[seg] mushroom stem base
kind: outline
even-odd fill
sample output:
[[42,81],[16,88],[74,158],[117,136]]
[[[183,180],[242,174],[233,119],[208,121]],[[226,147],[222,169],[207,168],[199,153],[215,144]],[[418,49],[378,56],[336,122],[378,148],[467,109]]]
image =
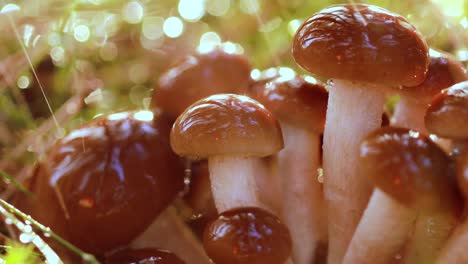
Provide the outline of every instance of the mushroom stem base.
[[435,264],[456,263],[468,263],[468,252],[467,248],[468,242],[468,221],[464,221],[460,226],[458,226],[454,233],[448,241],[445,246],[437,260]]
[[392,259],[404,245],[410,233],[416,218],[416,212],[400,204],[378,189],[375,189],[364,213],[351,241],[343,261],[344,264],[363,263],[361,264],[390,263]]
[[[412,264],[417,264],[434,263],[448,239],[457,223],[457,218],[453,213],[447,212],[450,210],[441,209],[437,209],[427,213],[423,212],[418,215],[415,226],[414,231],[405,251],[405,263]],[[448,263],[462,263],[460,262],[445,262]]]

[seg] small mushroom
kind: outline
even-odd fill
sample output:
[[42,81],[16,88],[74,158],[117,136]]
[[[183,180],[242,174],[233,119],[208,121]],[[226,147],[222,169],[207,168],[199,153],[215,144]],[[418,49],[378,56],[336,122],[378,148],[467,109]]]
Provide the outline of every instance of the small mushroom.
[[291,253],[291,238],[287,228],[278,218],[267,211],[260,208],[250,207],[230,209],[222,213],[205,229],[203,241],[205,250],[210,257],[215,263],[222,264],[284,264]]
[[170,135],[172,148],[178,155],[192,159],[199,159],[208,158],[208,163],[212,190],[218,212],[223,212],[232,208],[250,206],[267,207],[260,202],[259,195],[260,191],[256,183],[256,175],[263,166],[260,158],[277,153],[284,145],[281,130],[278,122],[272,114],[262,105],[246,96],[230,94],[218,94],[198,101],[181,114],[174,124]]
[[429,108],[426,113],[425,118],[425,124],[429,132],[433,133],[441,137],[457,140],[464,140],[468,138],[468,81],[464,81],[441,91],[439,94],[434,97]]
[[321,164],[320,155],[321,144],[320,136],[323,131],[328,95],[323,85],[310,83],[303,78],[294,74],[290,76],[283,76],[270,80],[258,93],[257,100],[274,113],[280,123],[284,138],[285,148],[278,153],[278,172],[282,182],[282,188],[283,218],[290,231],[293,242],[293,259],[295,263],[304,264],[313,263],[318,245],[325,243],[327,239],[326,224],[326,211],[321,184],[318,180],[318,170]]
[[433,97],[442,90],[460,82],[464,81],[468,79],[463,65],[450,55],[430,50],[431,59],[425,81],[418,86],[399,89],[400,99],[395,108],[395,111],[392,117],[392,125],[401,127],[405,127],[423,133],[428,134],[427,130],[424,123],[424,117]]
[[86,251],[99,255],[107,251],[127,244],[142,232],[168,205],[183,188],[183,167],[178,158],[172,151],[169,144],[170,123],[148,111],[117,113],[100,117],[81,127],[73,130],[66,136],[54,145],[44,161],[40,165],[32,182],[32,190],[37,198],[37,209],[32,212],[38,221],[50,227],[75,245]]
[[[426,136],[403,128],[386,127],[375,131],[365,138],[361,145],[360,160],[365,176],[370,178],[376,187],[353,237],[344,259],[344,263],[388,263],[403,246],[410,235],[415,223],[416,229],[407,250],[407,258],[404,263],[426,263],[435,256],[455,225],[458,199],[454,181],[449,177],[450,167],[449,159],[445,152],[441,149]],[[429,232],[424,233],[424,224],[433,221]]]
[[428,47],[417,30],[402,16],[376,6],[352,3],[348,4],[330,6],[307,19],[298,30],[294,38],[293,47],[293,56],[299,65],[312,74],[329,79],[329,97],[324,134],[323,161],[325,198],[328,204],[329,250],[328,264],[341,263],[347,247],[371,193],[371,187],[366,177],[361,173],[358,165],[359,153],[359,144],[368,133],[380,127],[387,87],[412,86],[423,83],[429,62]]
[[174,121],[185,109],[198,100],[214,94],[227,93],[233,93],[242,94],[247,92],[250,80],[250,76],[251,66],[245,56],[230,53],[221,48],[217,48],[207,53],[199,53],[185,57],[183,60],[162,74],[154,91],[152,102],[153,106],[161,108]]
[[105,264],[121,264],[144,263],[172,264],[183,264],[185,263],[181,260],[174,254],[168,251],[155,248],[143,248],[141,249],[126,249],[114,252],[110,254],[105,257]]

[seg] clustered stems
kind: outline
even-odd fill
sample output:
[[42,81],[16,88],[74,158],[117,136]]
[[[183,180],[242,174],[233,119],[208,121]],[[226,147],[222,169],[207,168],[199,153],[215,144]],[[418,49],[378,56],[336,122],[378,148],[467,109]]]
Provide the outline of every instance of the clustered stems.
[[328,260],[330,264],[341,263],[352,236],[367,203],[371,192],[371,187],[365,175],[360,172],[359,165],[359,146],[365,136],[372,131],[380,127],[385,97],[383,93],[383,88],[379,86],[340,80],[332,80],[329,86],[329,97],[326,124],[325,122],[323,153],[324,187],[325,200],[328,204],[329,250]]

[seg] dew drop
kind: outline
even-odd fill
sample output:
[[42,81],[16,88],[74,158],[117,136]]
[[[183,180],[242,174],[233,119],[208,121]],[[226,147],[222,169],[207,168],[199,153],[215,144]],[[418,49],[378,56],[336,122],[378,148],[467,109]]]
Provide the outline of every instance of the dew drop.
[[317,170],[318,176],[317,175],[317,180],[319,183],[323,183],[324,181],[323,170],[322,168],[318,168]]
[[32,228],[31,225],[27,224],[23,227],[25,228],[22,230],[26,233],[31,233],[32,232]]
[[44,236],[46,237],[50,237],[51,235],[51,230],[48,226],[43,233]]
[[6,218],[5,220],[5,224],[9,225],[13,224],[13,220],[10,218]]
[[29,233],[22,233],[21,235],[20,233],[19,239],[22,243],[27,244],[25,243],[29,243],[31,242],[33,238],[31,234]]
[[95,259],[92,255],[88,254],[82,254],[81,256],[84,261],[89,262],[94,261]]

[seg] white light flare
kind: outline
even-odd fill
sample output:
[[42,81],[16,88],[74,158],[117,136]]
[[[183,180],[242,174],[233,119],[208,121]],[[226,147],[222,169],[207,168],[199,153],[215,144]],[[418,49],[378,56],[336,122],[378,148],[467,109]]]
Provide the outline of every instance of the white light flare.
[[181,17],[187,21],[191,22],[195,22],[201,19],[205,14],[205,0],[180,0],[178,6],[178,11]]
[[182,35],[182,34],[184,30],[184,25],[181,19],[177,17],[173,16],[168,18],[164,21],[163,27],[163,31],[166,36],[170,38],[176,38]]

